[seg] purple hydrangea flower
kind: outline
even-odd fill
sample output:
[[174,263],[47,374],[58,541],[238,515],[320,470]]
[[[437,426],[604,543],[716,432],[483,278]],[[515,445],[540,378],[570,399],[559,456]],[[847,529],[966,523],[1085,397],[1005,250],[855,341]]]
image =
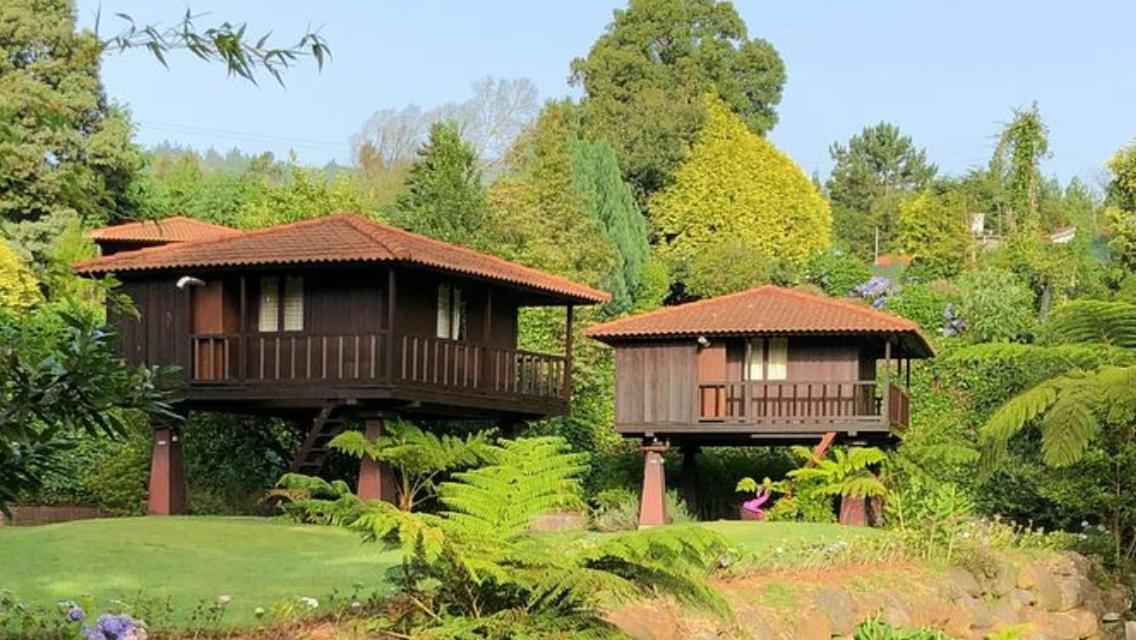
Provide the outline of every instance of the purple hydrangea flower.
[[95,627],[85,632],[85,640],[124,640],[130,636],[135,628],[135,622],[127,615],[104,614],[100,616]]
[[874,276],[866,282],[855,287],[852,292],[853,296],[867,300],[877,309],[883,308],[887,302],[887,298],[895,292],[892,281],[888,278],[881,276]]
[[68,620],[72,622],[78,622],[85,619],[86,615],[84,611],[81,607],[77,606],[73,606],[68,609],[67,616]]

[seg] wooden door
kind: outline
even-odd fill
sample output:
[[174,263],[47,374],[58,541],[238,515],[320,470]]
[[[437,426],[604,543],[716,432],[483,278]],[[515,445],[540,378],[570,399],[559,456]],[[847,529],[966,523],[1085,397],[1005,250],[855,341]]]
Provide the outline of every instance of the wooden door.
[[727,377],[727,349],[724,341],[712,341],[708,346],[700,347],[698,354],[698,372],[700,415],[703,419],[722,419],[726,417]]
[[238,323],[235,295],[226,297],[224,282],[218,279],[192,289],[191,321],[191,332],[194,336],[193,345],[193,379],[201,381],[214,381],[226,379],[228,375],[228,365],[231,355],[229,345],[231,340],[223,334],[235,330]]

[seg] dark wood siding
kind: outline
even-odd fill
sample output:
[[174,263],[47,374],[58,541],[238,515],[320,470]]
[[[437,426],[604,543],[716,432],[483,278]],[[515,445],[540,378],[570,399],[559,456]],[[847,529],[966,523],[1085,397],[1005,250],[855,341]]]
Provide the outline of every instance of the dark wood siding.
[[788,344],[788,366],[787,379],[792,380],[812,381],[833,380],[858,380],[860,375],[860,348],[858,342],[839,338],[790,338]]
[[128,297],[141,317],[135,318],[132,314],[112,313],[111,322],[117,326],[120,336],[121,352],[128,363],[134,366],[143,365],[152,366],[184,363],[187,359],[189,327],[189,308],[187,292],[177,288],[173,278],[160,278],[151,280],[124,282],[120,291]]
[[617,424],[687,423],[694,421],[694,402],[698,376],[696,343],[689,341],[622,345],[616,349],[615,362],[617,372],[615,390],[615,417]]

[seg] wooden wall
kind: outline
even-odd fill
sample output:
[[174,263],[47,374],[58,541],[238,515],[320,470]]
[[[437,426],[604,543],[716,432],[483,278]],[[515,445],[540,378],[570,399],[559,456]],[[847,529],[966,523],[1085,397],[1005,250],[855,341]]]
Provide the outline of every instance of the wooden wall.
[[[239,331],[239,275],[194,274],[206,281],[206,287],[181,290],[174,285],[182,273],[125,278],[120,291],[130,297],[142,317],[137,319],[127,314],[112,314],[109,321],[120,330],[122,351],[130,364],[188,364],[190,324],[215,325],[229,333]],[[374,269],[269,271],[249,272],[246,277],[246,333],[256,336],[260,276],[265,275],[304,275],[304,331],[295,335],[366,335],[387,329],[387,271],[383,268]],[[433,338],[436,330],[435,309],[438,283],[447,282],[461,287],[468,303],[466,341],[506,349],[516,349],[518,303],[509,289],[421,270],[408,270],[397,273],[396,334]],[[204,304],[194,319],[192,295]],[[257,354],[249,352],[250,363],[257,361]]]
[[698,376],[696,343],[692,340],[677,342],[656,342],[621,345],[615,351],[616,380],[615,387],[615,419],[617,424],[690,423],[695,420],[695,393]]

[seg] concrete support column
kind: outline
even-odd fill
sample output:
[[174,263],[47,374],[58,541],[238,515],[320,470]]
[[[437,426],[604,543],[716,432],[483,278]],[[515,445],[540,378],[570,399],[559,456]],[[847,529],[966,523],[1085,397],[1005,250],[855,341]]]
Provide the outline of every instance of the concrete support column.
[[680,488],[682,497],[687,509],[691,515],[697,515],[698,507],[696,462],[697,455],[700,451],[699,447],[691,445],[682,447],[682,459],[680,479]]
[[[394,477],[390,467],[368,456],[364,455],[360,462],[360,467],[357,486],[357,496],[364,501],[380,500],[393,504],[397,504],[396,485]],[[369,441],[374,442],[383,434],[383,418],[365,420],[365,436]]]
[[841,498],[839,520],[840,524],[852,526],[868,526],[868,508],[867,499],[845,496]]
[[148,500],[148,513],[152,515],[182,515],[188,513],[187,500],[187,487],[180,441],[180,437],[175,428],[164,425],[154,426],[152,433],[152,453]]
[[640,448],[644,455],[644,476],[641,497],[639,519],[639,528],[646,528],[664,525],[667,521],[665,502],[666,489],[663,453],[669,448],[665,445],[650,445]]

